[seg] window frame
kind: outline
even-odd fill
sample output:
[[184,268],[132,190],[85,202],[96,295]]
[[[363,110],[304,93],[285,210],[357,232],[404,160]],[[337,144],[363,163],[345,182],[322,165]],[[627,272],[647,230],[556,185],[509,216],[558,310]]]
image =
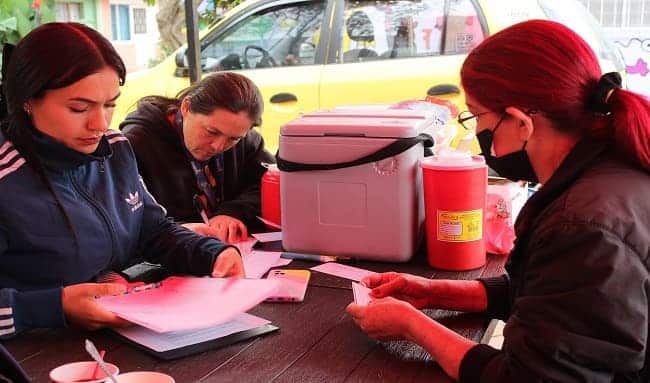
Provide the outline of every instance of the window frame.
[[[251,5],[232,17],[225,19],[219,24],[202,39],[200,43],[200,55],[202,56],[204,49],[215,42],[219,38],[228,33],[241,22],[254,14],[267,11],[272,8],[284,6],[293,6],[301,4],[312,4],[314,1],[304,0],[269,0]],[[314,63],[308,65],[322,65],[326,54],[327,48],[330,38],[330,30],[328,22],[332,11],[333,0],[321,0],[324,4],[324,11],[319,42],[315,52]],[[243,71],[248,68],[242,68]]]

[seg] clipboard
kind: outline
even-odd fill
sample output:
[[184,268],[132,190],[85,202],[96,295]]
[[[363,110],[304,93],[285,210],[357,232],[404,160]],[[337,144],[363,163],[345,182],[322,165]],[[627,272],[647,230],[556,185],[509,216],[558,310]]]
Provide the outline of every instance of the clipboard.
[[279,330],[279,327],[269,323],[250,329],[233,333],[228,335],[215,338],[179,347],[166,350],[158,350],[136,340],[131,338],[124,334],[118,329],[111,329],[112,332],[117,335],[120,339],[149,354],[159,359],[166,360],[172,360],[188,356],[210,350],[220,348],[246,340],[267,334]]

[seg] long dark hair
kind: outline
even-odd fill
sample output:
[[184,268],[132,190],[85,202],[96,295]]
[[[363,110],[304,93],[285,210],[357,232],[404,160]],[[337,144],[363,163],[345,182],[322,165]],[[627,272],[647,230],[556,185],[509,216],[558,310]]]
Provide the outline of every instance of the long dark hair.
[[59,207],[65,216],[68,226],[72,229],[71,221],[62,206],[44,170],[43,165],[36,154],[30,129],[34,127],[24,105],[29,101],[43,97],[46,91],[66,87],[107,67],[114,69],[120,80],[120,86],[124,83],[126,71],[123,61],[108,40],[95,30],[79,23],[49,23],[38,27],[25,36],[14,48],[3,50],[11,57],[3,57],[2,79],[2,89],[3,95],[0,106],[4,117],[0,126],[5,137],[10,140],[26,161],[36,172],[44,184],[56,200]]
[[511,105],[542,111],[555,121],[558,130],[611,139],[618,153],[645,169],[650,171],[650,103],[642,96],[622,89],[612,88],[599,103],[606,107],[606,113],[596,113],[594,109],[594,96],[598,93],[601,71],[597,57],[586,42],[572,30],[556,22],[541,20],[532,20],[516,24],[491,36],[470,52],[461,69],[462,84],[466,92],[484,106],[493,111],[502,110]]
[[175,98],[171,98],[160,96],[150,96],[144,97],[137,103],[150,103],[169,113],[174,113],[178,110],[183,99],[187,97],[190,103],[190,111],[194,113],[211,114],[215,109],[222,108],[234,113],[246,112],[248,116],[253,122],[253,126],[261,126],[261,117],[263,110],[263,102],[261,94],[258,88],[251,80],[244,76],[233,72],[219,72],[207,76],[200,81],[178,93]]

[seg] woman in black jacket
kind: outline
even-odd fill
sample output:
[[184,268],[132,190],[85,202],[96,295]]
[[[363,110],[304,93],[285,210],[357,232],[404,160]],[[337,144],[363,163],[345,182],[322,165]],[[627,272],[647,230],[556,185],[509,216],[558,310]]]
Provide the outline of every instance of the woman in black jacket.
[[[648,364],[650,283],[650,189],[650,105],[646,99],[621,88],[621,77],[616,73],[601,74],[597,57],[585,42],[571,30],[554,22],[536,20],[519,23],[488,38],[469,54],[460,72],[469,110],[458,121],[475,130],[488,165],[507,178],[544,184],[526,203],[516,222],[517,240],[502,277],[473,281],[430,280],[391,272],[364,279],[376,299],[366,307],[351,304],[347,309],[359,326],[371,336],[379,339],[406,338],[423,346],[450,376],[463,382],[649,382]],[[447,329],[417,310],[425,307],[480,312],[506,321],[502,351],[470,341]]]
[[[130,142],[135,152],[140,172],[149,190],[175,220],[186,223],[185,226],[202,234],[209,235],[230,243],[248,238],[248,229],[260,224],[256,217],[260,215],[260,182],[265,170],[263,162],[274,162],[272,155],[265,150],[262,136],[252,128],[260,124],[263,105],[261,94],[251,80],[237,73],[221,72],[209,76],[192,86],[180,92],[176,98],[149,96],[139,100],[136,111],[128,115],[120,128]],[[204,224],[195,223],[205,220],[200,214],[202,210],[209,221]]]

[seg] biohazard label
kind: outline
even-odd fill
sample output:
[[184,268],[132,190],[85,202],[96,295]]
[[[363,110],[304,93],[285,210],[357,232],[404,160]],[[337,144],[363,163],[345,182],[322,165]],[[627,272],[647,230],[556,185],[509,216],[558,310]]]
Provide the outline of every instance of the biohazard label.
[[466,211],[437,211],[437,238],[439,241],[458,242],[466,242],[478,240],[482,239],[483,213],[481,209]]

